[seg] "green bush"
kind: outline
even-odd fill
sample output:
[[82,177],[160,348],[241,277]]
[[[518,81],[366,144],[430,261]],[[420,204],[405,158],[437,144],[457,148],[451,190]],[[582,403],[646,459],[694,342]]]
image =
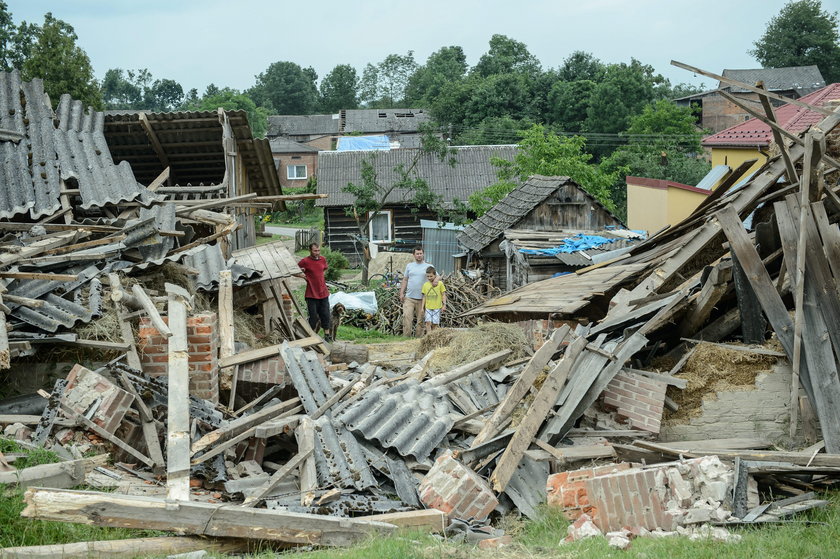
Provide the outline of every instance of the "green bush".
[[326,259],[328,264],[328,268],[325,274],[325,279],[328,281],[339,281],[342,275],[341,271],[349,266],[349,260],[339,251],[334,251],[326,246],[322,246],[321,253]]

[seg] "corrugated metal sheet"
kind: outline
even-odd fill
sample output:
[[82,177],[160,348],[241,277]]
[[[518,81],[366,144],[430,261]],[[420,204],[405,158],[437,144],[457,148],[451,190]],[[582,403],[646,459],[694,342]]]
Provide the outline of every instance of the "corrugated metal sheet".
[[720,180],[732,170],[728,165],[717,165],[712,168],[701,180],[695,187],[698,188],[709,190]]
[[90,281],[89,291],[85,298],[78,290],[74,295],[73,301],[60,297],[52,292],[40,298],[44,303],[42,307],[34,308],[19,306],[13,309],[11,315],[14,318],[48,332],[56,332],[60,327],[71,328],[80,322],[87,323],[101,314],[101,283],[95,278]]
[[422,242],[426,259],[442,274],[447,274],[455,271],[455,254],[459,252],[459,247],[457,241],[457,234],[465,228],[447,223],[442,226],[438,222],[427,220],[420,220],[423,235]]
[[[155,226],[159,231],[175,231],[176,227],[175,204],[163,204],[157,205],[149,209],[141,208],[139,215],[141,220],[153,218]],[[160,242],[150,245],[141,246],[139,250],[145,261],[156,261],[165,257],[168,252],[174,248],[176,240],[172,237],[161,237]]]
[[[450,204],[456,199],[465,200],[473,193],[484,189],[497,181],[497,168],[490,163],[491,156],[511,161],[517,150],[517,146],[467,146],[454,148],[456,164],[452,166],[431,154],[421,154],[415,168],[419,176],[427,181],[432,191],[444,197],[444,202]],[[349,182],[361,183],[361,163],[369,160],[374,166],[380,183],[385,189],[400,179],[393,169],[399,165],[408,167],[419,152],[414,149],[400,149],[388,151],[366,152],[343,152],[325,151],[319,153],[317,193],[329,196],[316,201],[316,205],[326,207],[345,206],[353,202],[353,196],[343,191]],[[394,204],[411,199],[411,194],[404,189],[394,189],[384,202]]]
[[340,411],[335,417],[353,431],[359,433],[367,439],[377,441],[384,448],[394,448],[401,456],[411,456],[420,461],[426,460],[451,429],[454,422],[450,416],[451,409],[445,387],[435,387],[411,379],[390,388],[381,385],[370,390],[352,405]]
[[[361,447],[353,435],[345,426],[338,422],[334,422],[330,414],[326,413],[315,421],[316,444],[315,449],[316,469],[319,485],[334,485],[340,487],[354,487],[360,490],[377,485]],[[297,391],[305,411],[311,415],[321,407],[335,393],[315,352],[305,352],[300,348],[291,347],[284,343],[281,352],[287,372]]]

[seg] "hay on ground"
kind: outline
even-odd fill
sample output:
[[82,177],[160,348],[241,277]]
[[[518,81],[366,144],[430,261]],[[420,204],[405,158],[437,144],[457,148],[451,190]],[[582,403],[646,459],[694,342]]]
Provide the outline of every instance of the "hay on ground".
[[678,411],[666,413],[666,418],[669,422],[684,423],[701,414],[702,405],[704,398],[715,398],[718,391],[746,391],[755,389],[755,379],[758,374],[769,370],[777,360],[777,357],[723,348],[717,345],[700,343],[677,376],[688,381],[687,387],[682,390],[668,386],[668,394],[679,406]]
[[459,365],[471,362],[496,352],[506,349],[512,349],[509,361],[526,356],[528,344],[523,329],[513,324],[491,322],[481,324],[473,328],[455,331],[449,344],[437,350],[428,365],[430,374],[442,373]]

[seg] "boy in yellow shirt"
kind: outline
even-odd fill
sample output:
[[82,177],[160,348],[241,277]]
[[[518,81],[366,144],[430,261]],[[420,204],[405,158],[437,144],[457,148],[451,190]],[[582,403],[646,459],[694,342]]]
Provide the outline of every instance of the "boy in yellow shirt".
[[426,276],[427,280],[422,287],[422,302],[424,310],[425,325],[427,334],[440,325],[441,314],[446,308],[446,290],[444,284],[438,277],[434,266],[429,266],[426,270]]

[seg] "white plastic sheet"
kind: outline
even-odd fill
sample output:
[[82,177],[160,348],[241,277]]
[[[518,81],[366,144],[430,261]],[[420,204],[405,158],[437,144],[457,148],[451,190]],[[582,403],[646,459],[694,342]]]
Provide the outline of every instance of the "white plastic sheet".
[[336,293],[330,294],[329,299],[330,308],[339,303],[343,304],[347,310],[354,310],[359,309],[371,314],[375,314],[378,310],[377,300],[374,292],[359,292],[347,293],[342,291]]

